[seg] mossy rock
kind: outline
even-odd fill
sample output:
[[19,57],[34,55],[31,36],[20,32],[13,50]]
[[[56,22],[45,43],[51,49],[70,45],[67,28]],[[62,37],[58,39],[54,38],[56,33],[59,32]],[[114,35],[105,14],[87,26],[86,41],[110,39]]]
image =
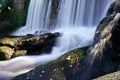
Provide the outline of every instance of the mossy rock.
[[0,46],[0,60],[7,60],[11,58],[11,57],[14,53],[15,52],[14,49],[11,48],[7,46]]
[[75,77],[76,73],[80,73],[78,71],[80,70],[80,66],[79,68],[80,64],[79,61],[83,58],[85,54],[84,54],[87,48],[87,47],[83,48],[79,48],[71,51],[62,56],[56,60],[53,61],[47,64],[39,66],[32,71],[22,75],[18,76],[15,78],[13,79],[16,80],[25,80],[27,79],[32,80],[30,79],[35,80],[73,80]]
[[1,39],[0,43],[4,45],[9,45],[15,47],[16,47],[16,46],[18,43],[20,39],[21,38],[4,38],[2,39]]
[[27,50],[17,50],[12,56],[12,58],[25,55],[27,54]]

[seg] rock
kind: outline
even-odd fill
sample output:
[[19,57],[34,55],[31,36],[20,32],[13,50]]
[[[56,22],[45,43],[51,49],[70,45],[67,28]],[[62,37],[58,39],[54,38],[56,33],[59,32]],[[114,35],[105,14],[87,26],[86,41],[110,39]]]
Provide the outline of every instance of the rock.
[[56,32],[57,33],[47,33],[40,35],[36,35],[28,36],[30,35],[24,36],[11,36],[3,38],[0,40],[0,47],[2,47],[1,50],[5,55],[7,53],[8,55],[8,52],[5,52],[2,46],[6,46],[5,49],[7,48],[11,51],[12,50],[14,51],[12,52],[9,58],[7,57],[6,59],[10,59],[12,55],[12,57],[15,57],[19,55],[33,55],[40,54],[42,52],[51,53],[49,52],[53,49],[52,48],[54,45],[56,38],[60,36],[60,33]]
[[11,48],[7,46],[0,46],[0,60],[8,59],[12,58],[11,57],[14,53],[15,52],[14,49]]
[[120,71],[112,73],[111,73],[100,77],[92,80],[120,80]]
[[114,14],[120,13],[120,0],[115,0],[110,6],[110,7],[107,12],[107,16],[111,16],[109,15]]
[[27,50],[18,50],[12,55],[12,59],[14,57],[25,55],[27,54]]
[[39,66],[35,69],[30,72],[27,73],[19,76],[12,80],[27,80],[25,79],[34,80],[76,80],[76,78],[79,80],[78,76],[76,76],[76,72],[77,74],[81,68],[78,67],[82,64],[79,63],[79,60],[83,58],[85,54],[84,53],[88,47],[83,47],[85,48],[79,48],[69,52],[66,54],[62,56],[58,59],[51,62],[47,64]]
[[16,46],[20,43],[18,42],[23,38],[4,38],[0,40],[0,43],[4,45],[8,45],[13,47],[16,48],[18,47]]
[[[113,19],[108,22],[106,23],[108,24],[104,24],[104,21],[102,22],[101,23],[98,27],[96,31],[95,38],[95,39],[92,45],[87,51],[87,55],[83,60],[83,62],[82,62],[85,66],[82,68],[82,66],[81,67],[82,69],[81,72],[80,76],[81,80],[90,80],[96,77],[106,74],[116,71],[119,69],[119,64],[117,64],[114,62],[113,62],[112,58],[118,57],[118,55],[120,52],[119,48],[120,46],[119,42],[117,41],[120,41],[120,35],[117,34],[120,32],[120,29],[118,32],[118,30],[120,27],[117,27],[118,25],[120,26],[120,13],[117,13]],[[120,57],[119,60],[117,61],[120,61]],[[97,33],[98,32],[100,33]]]
[[82,69],[80,75],[79,73],[79,78],[82,80],[90,80],[99,76],[107,74],[118,70],[119,68],[120,62],[119,64],[120,60],[120,41],[119,43],[120,39],[120,13],[116,13],[118,14],[112,14],[106,17],[102,20],[97,28],[96,33],[94,39],[94,41],[91,47],[87,50],[87,54],[83,60],[81,60],[81,63],[85,66],[80,66]]

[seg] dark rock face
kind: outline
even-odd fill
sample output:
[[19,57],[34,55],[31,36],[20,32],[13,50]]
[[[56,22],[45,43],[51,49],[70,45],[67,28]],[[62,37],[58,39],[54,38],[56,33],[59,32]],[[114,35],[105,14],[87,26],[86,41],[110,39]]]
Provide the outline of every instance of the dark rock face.
[[[94,38],[94,42],[92,46],[87,50],[87,56],[80,62],[83,63],[84,67],[81,66],[82,69],[79,77],[82,80],[90,80],[99,76],[113,72],[118,70],[119,69],[120,61],[120,43],[119,45],[120,38],[120,34],[119,36],[120,30],[120,13],[117,13],[119,11],[119,6],[116,4],[111,8],[115,9],[114,8],[116,9],[111,11],[114,11],[112,12],[106,17],[102,20],[97,28],[96,33]],[[119,2],[120,0],[117,1],[113,3],[115,3]],[[115,15],[114,12],[116,12],[116,13]],[[116,7],[114,7],[115,5]]]
[[111,15],[112,14],[120,13],[120,0],[117,0],[111,4],[109,10],[108,8],[107,16]]
[[114,62],[115,60],[115,62],[120,64],[120,20],[119,18],[119,23],[116,24],[115,27],[112,32],[112,36],[110,40],[112,45],[112,48],[114,51],[115,52],[113,57],[112,58]]

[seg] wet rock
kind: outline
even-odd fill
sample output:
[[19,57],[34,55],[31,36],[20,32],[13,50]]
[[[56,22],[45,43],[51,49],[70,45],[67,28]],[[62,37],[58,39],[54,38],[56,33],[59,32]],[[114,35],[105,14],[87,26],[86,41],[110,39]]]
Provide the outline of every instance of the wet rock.
[[[93,44],[92,45],[87,51],[87,55],[82,61],[81,59],[81,63],[85,66],[80,66],[82,69],[80,75],[79,73],[79,78],[82,80],[90,80],[96,77],[107,74],[113,72],[117,71],[119,70],[120,60],[120,34],[119,36],[120,32],[120,12],[119,14],[120,10],[120,0],[116,0],[111,6],[108,11],[107,16],[101,21],[96,30],[96,31]],[[101,80],[103,80],[102,78]]]
[[[96,77],[110,73],[118,70],[119,68],[120,62],[119,64],[120,60],[120,43],[119,45],[120,38],[120,34],[119,36],[120,30],[120,13],[117,13],[114,17],[113,15],[113,19],[109,17],[111,17],[111,15],[108,17],[104,18],[104,19],[99,25],[96,31],[95,38],[93,43],[91,47],[87,50],[87,54],[83,60],[81,60],[81,63],[85,66],[79,66],[82,68],[79,78],[82,80],[90,80]],[[104,24],[104,20],[105,21],[107,20],[107,24],[106,21]]]
[[111,73],[100,77],[92,80],[120,80],[120,71],[112,73]]
[[19,76],[14,79],[15,80],[27,80],[25,79],[34,80],[79,80],[78,76],[80,75],[75,76],[77,75],[75,74],[79,72],[81,68],[80,67],[81,63],[80,65],[79,60],[81,60],[84,56],[85,54],[84,53],[88,47],[84,47],[86,48],[79,48],[69,52],[66,54],[62,56],[58,59],[51,62],[47,64],[39,66],[35,69],[30,72],[27,73]]
[[[0,45],[2,53],[5,53],[7,56],[8,52],[8,51],[6,52],[7,49],[11,51],[11,50],[13,51],[9,57],[9,58],[7,57],[6,59],[10,59],[12,55],[12,57],[14,57],[20,55],[37,55],[43,52],[47,53],[51,53],[49,52],[51,51],[53,46],[54,46],[56,39],[56,38],[60,36],[60,33],[56,32],[57,33],[47,33],[40,35],[34,35],[30,36],[32,35],[28,36],[30,35],[24,36],[11,36],[3,38],[0,40]],[[1,47],[3,46],[7,46],[5,48]]]
[[12,58],[19,56],[26,55],[27,54],[27,50],[19,50],[15,51],[15,52],[12,56]]
[[15,50],[7,46],[0,46],[0,60],[4,60],[7,59],[7,60],[11,58],[15,51],[13,51]]
[[109,15],[114,14],[120,13],[120,0],[115,0],[110,6],[109,10],[108,8],[107,16],[111,16]]

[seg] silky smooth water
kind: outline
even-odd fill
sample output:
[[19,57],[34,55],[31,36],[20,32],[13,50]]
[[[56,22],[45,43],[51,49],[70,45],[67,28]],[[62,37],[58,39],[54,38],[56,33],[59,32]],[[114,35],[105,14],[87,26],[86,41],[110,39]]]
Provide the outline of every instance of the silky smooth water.
[[84,26],[88,27],[91,26],[96,26],[103,17],[104,17],[107,10],[106,11],[107,4],[111,2],[111,0],[61,0],[60,5],[58,17],[57,23],[58,21],[58,25],[61,29],[61,25],[62,27],[67,26],[71,26],[72,24],[72,28],[74,26],[79,26],[77,27]]

